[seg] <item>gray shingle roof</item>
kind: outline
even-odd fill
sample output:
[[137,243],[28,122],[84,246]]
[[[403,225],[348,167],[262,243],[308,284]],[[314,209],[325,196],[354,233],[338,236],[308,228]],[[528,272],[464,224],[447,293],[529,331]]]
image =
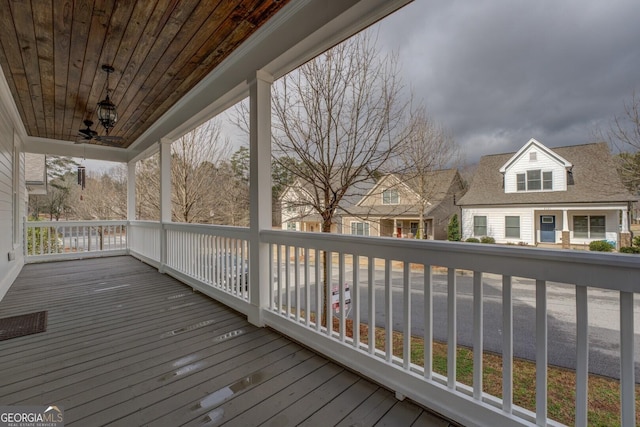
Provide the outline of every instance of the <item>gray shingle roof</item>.
[[[438,206],[447,196],[451,196],[451,191],[456,192],[460,190],[459,188],[452,188],[460,178],[457,169],[449,169],[428,172],[429,192],[428,199],[430,204],[425,211],[427,215],[438,207]],[[376,215],[392,217],[397,216],[419,216],[420,207],[415,204],[383,205],[377,204],[373,206],[355,206],[349,209],[349,213],[356,215],[368,216],[372,216]],[[410,188],[419,188],[418,178],[414,178],[409,174],[405,174],[396,176]],[[372,191],[375,191],[375,187]]]
[[574,185],[567,185],[567,191],[540,192],[505,193],[503,186],[503,176],[498,170],[516,153],[511,153],[483,156],[480,161],[469,191],[459,200],[458,205],[546,204],[571,203],[624,202],[637,200],[634,196],[630,194],[622,184],[613,159],[606,143],[596,143],[555,148],[550,149],[573,164],[572,174]]

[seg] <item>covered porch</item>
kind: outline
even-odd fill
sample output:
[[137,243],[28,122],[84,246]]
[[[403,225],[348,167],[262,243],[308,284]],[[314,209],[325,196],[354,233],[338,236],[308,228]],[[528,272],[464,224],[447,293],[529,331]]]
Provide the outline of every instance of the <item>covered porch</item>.
[[[52,351],[56,372],[67,372],[79,379],[88,372],[74,371],[76,365],[93,366],[111,359],[106,369],[116,370],[112,356],[94,354],[95,358],[67,362],[62,348],[42,334],[14,340],[6,361],[12,402],[40,402],[59,395],[70,400],[69,415],[80,423],[110,413],[111,406],[128,409],[112,413],[125,425],[159,417],[140,408],[172,408],[160,416],[181,417],[176,422],[201,424],[229,420],[291,423],[327,424],[328,416],[343,416],[334,423],[412,425],[432,418],[405,398],[463,425],[559,425],[549,417],[547,355],[554,343],[548,339],[550,313],[547,289],[555,283],[565,284],[575,310],[567,330],[575,360],[576,383],[573,404],[575,425],[588,425],[589,356],[599,343],[590,338],[591,289],[611,291],[618,302],[617,324],[610,327],[620,344],[614,349],[620,380],[620,424],[630,427],[637,424],[635,378],[639,354],[637,328],[639,264],[634,256],[551,251],[455,243],[271,230],[271,85],[273,80],[404,5],[407,1],[358,0],[335,2],[311,0],[296,2],[261,2],[273,16],[261,22],[231,14],[226,27],[258,28],[240,44],[235,31],[217,53],[229,53],[179,99],[171,98],[172,90],[153,93],[145,100],[144,72],[135,71],[130,77],[140,76],[138,106],[168,107],[146,115],[132,107],[128,125],[112,129],[112,136],[132,137],[120,147],[105,146],[98,140],[83,146],[73,144],[81,117],[71,118],[63,133],[47,135],[45,123],[57,123],[50,110],[42,111],[43,122],[17,107],[31,98],[22,67],[14,70],[17,78],[11,82],[5,61],[0,81],[2,157],[0,180],[9,191],[0,192],[7,221],[0,222],[0,233],[12,238],[0,241],[0,295],[7,294],[0,307],[3,316],[33,311],[40,296],[51,309],[51,332],[59,335],[82,356],[84,338],[106,352],[117,341],[140,337],[142,346],[158,348],[167,342],[186,344],[184,355],[165,347],[165,357],[155,352],[131,362],[134,391],[119,379],[106,383],[100,372],[85,378],[99,387],[79,397],[62,379],[49,377],[42,392],[27,385],[48,372],[39,360],[40,350]],[[250,104],[250,228],[175,223],[171,221],[171,141],[247,96]],[[61,222],[25,223],[23,157],[26,152],[75,156],[123,162],[128,165],[128,219],[120,223],[77,222],[74,230],[59,237]],[[138,221],[135,214],[135,162],[160,152],[160,220]],[[523,335],[535,349],[535,406],[524,408],[514,397],[514,346]],[[490,394],[483,385],[484,323],[497,318],[500,324],[501,392]],[[473,382],[458,379],[459,316],[465,315],[473,350]],[[445,326],[448,349],[445,373],[433,366],[434,307],[446,307]],[[280,382],[280,390],[297,391],[298,400],[282,400],[287,407],[267,404],[267,418],[250,418],[265,409],[258,397],[269,381]],[[296,363],[306,366],[309,381],[317,375],[319,384],[279,375],[278,370],[293,370]],[[520,310],[513,286],[522,286],[534,301],[529,310]],[[241,364],[237,369],[216,358],[218,351],[227,347]],[[109,240],[84,244],[85,235],[90,243],[97,227],[109,228]],[[23,357],[34,361],[39,371],[11,370]],[[177,74],[164,68],[158,75],[158,91]],[[128,258],[75,261],[69,259],[130,255],[161,272]],[[499,275],[500,290],[488,287],[483,278]],[[221,374],[217,380],[190,375],[191,370]],[[425,353],[419,360],[412,351],[415,336]],[[533,335],[520,333],[521,324],[536,325]],[[366,333],[347,328],[348,323],[369,326]],[[63,307],[72,302],[64,292],[87,305]],[[124,311],[137,325],[130,329],[121,315]],[[80,87],[81,76],[72,72],[68,80]],[[125,388],[127,400],[120,397],[111,386]],[[463,276],[469,281],[464,293],[457,285]],[[60,283],[52,280],[58,267],[62,271]],[[151,365],[148,378],[138,368]],[[37,261],[61,261],[65,263],[30,264]],[[175,24],[167,12],[163,23]],[[103,271],[100,281],[90,270]],[[180,388],[158,386],[169,381]],[[295,388],[306,384],[316,392]],[[381,330],[383,339],[376,340],[376,329]],[[522,323],[521,312],[531,316]],[[137,336],[145,328],[151,335]]]
[[631,236],[629,222],[629,210],[627,206],[589,206],[583,207],[577,206],[565,207],[546,207],[542,209],[534,209],[533,213],[534,223],[534,228],[536,232],[536,244],[556,244],[565,249],[572,248],[588,248],[590,242],[598,240],[605,240],[609,242],[616,248],[631,246]]

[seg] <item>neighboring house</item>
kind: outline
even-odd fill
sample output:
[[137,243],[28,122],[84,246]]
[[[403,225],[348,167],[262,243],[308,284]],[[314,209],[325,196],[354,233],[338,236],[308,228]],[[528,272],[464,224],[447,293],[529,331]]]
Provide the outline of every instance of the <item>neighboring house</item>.
[[[405,238],[419,238],[447,240],[447,226],[451,216],[456,212],[455,197],[463,193],[463,184],[457,169],[432,171],[424,178],[391,174],[383,176],[369,192],[344,216],[345,234],[400,237]],[[424,225],[422,237],[419,226],[421,216]]]
[[321,231],[321,226],[322,220],[319,214],[313,209],[312,202],[313,198],[311,191],[303,185],[301,181],[298,179],[284,190],[280,198],[281,212],[281,223],[282,229],[293,231],[300,231],[317,232]]
[[583,245],[595,240],[607,240],[622,246],[630,246],[629,213],[631,203],[635,199],[622,184],[612,157],[606,143],[595,143],[550,149],[532,138],[516,153],[482,156],[469,191],[458,201],[462,208],[462,226],[463,240],[472,237],[492,236],[499,243],[509,243],[535,245],[540,243],[557,244],[565,248],[578,244]]
[[45,154],[25,153],[25,182],[27,189],[29,195],[47,195],[47,180],[46,159]]
[[[342,202],[340,210],[336,213],[334,226],[331,232],[369,236],[389,236],[410,238],[419,237],[420,209],[424,223],[425,239],[446,239],[448,221],[457,210],[455,206],[455,197],[463,193],[463,183],[456,169],[431,172],[426,178],[427,187],[422,192],[424,198],[420,197],[418,178],[410,178],[396,174],[385,175],[375,183],[370,182],[351,190]],[[306,231],[321,231],[321,218],[312,208],[309,202],[312,198],[312,190],[296,182],[284,191],[282,198],[283,216],[283,229]]]
[[[322,218],[313,205],[315,190],[311,184],[304,182],[300,179],[296,179],[293,184],[289,185],[283,192],[280,199],[282,220],[282,229],[295,231],[318,232],[322,232]],[[373,179],[368,179],[351,186],[340,202],[339,208],[334,215],[331,230],[332,233],[343,233],[343,217],[345,213],[345,209],[350,210],[371,188],[375,183]]]

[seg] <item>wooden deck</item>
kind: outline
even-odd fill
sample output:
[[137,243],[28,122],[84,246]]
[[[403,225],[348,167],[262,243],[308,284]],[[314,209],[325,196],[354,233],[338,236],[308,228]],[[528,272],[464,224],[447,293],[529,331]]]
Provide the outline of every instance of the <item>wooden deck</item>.
[[0,305],[0,318],[48,309],[48,326],[46,332],[0,342],[0,405],[56,405],[64,407],[66,426],[95,426],[102,425],[135,426],[221,425],[238,426],[270,425],[345,426],[450,426],[446,422],[410,402],[396,400],[393,393],[349,371],[272,330],[251,326],[243,316],[129,256],[26,265]]

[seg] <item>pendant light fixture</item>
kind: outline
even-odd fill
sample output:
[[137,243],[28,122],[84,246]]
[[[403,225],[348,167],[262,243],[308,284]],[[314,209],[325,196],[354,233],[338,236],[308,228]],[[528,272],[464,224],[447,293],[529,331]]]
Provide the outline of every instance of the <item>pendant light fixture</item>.
[[106,88],[106,98],[99,102],[98,103],[97,114],[99,122],[105,129],[107,136],[110,129],[114,127],[117,121],[118,117],[115,104],[111,101],[109,96],[111,91],[109,84],[109,75],[115,71],[111,65],[104,64],[101,69],[107,73]]

